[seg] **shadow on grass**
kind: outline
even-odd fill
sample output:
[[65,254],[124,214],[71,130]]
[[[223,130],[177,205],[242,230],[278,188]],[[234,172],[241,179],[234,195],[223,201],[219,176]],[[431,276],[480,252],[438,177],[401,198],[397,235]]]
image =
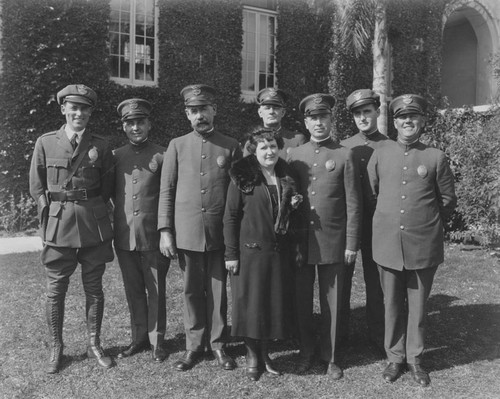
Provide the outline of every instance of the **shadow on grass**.
[[[438,294],[430,297],[428,304],[426,351],[424,355],[424,364],[429,371],[437,371],[481,361],[492,361],[500,358],[500,305],[492,304],[462,305],[453,305],[459,298],[442,294]],[[365,307],[359,307],[352,310],[351,315],[352,328],[349,341],[343,345],[337,350],[338,358],[338,364],[344,369],[369,365],[385,360],[385,354],[373,345],[366,337],[366,328],[364,324]],[[299,360],[298,348],[287,341],[273,343],[272,350],[275,364],[282,371],[289,374],[295,374],[296,365]],[[325,372],[326,366],[316,361],[311,370],[306,374],[321,374]],[[236,353],[244,357],[245,351],[244,345],[240,344]],[[317,331],[319,331],[319,314],[315,314],[314,321]]]
[[485,360],[492,361],[500,358],[500,304],[452,305],[460,298],[441,294],[430,297],[428,305],[427,334],[427,341],[425,357],[426,366],[432,371],[447,369],[453,367]]

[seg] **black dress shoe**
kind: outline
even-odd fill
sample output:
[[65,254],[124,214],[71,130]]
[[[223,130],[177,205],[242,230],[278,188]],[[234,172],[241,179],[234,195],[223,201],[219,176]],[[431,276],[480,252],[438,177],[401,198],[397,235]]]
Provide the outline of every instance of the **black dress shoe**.
[[186,371],[192,368],[202,356],[204,352],[201,352],[186,350],[182,358],[175,362],[173,366],[177,371]]
[[147,342],[142,342],[138,343],[132,342],[128,347],[117,355],[117,358],[120,359],[132,356],[133,355],[145,350],[149,348],[149,343]]
[[398,379],[402,372],[403,368],[403,364],[401,363],[396,363],[390,362],[386,367],[383,373],[383,377],[386,382],[393,382],[397,379]]
[[299,374],[303,374],[307,372],[307,371],[311,369],[313,362],[313,358],[310,356],[306,357],[301,357],[298,363],[297,362],[296,372]]
[[412,377],[420,386],[425,387],[429,386],[431,381],[428,372],[427,372],[422,368],[420,364],[408,364],[408,368],[410,372]]
[[232,370],[236,368],[236,364],[234,360],[229,356],[225,353],[223,349],[219,349],[217,350],[213,350],[213,354],[216,359],[217,360],[220,367],[225,370]]
[[152,344],[151,346],[152,354],[152,358],[155,362],[159,363],[163,362],[166,358],[167,356],[167,352],[161,346],[157,346],[156,349]]
[[331,361],[328,365],[327,371],[327,375],[331,376],[334,380],[337,380],[342,378],[343,376],[343,372],[341,368],[334,363],[332,362]]

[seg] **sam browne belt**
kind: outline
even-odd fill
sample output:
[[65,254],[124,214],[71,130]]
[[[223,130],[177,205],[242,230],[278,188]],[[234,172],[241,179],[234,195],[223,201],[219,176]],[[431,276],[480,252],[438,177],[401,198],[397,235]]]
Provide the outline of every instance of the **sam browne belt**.
[[75,190],[71,190],[55,192],[51,192],[49,193],[51,201],[69,201],[86,200],[90,198],[96,197],[100,195],[100,189],[94,189],[90,190],[84,189],[77,189]]

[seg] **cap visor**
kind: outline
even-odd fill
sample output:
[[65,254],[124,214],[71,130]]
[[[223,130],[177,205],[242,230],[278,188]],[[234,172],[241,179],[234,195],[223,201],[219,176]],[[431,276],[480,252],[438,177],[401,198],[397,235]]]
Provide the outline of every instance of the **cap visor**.
[[87,98],[79,96],[73,96],[69,95],[69,96],[64,97],[63,102],[70,102],[84,104],[88,105],[93,106],[93,103],[89,100]]
[[210,105],[214,104],[210,101],[206,100],[191,100],[193,101],[186,102],[185,105],[187,107],[205,105]]

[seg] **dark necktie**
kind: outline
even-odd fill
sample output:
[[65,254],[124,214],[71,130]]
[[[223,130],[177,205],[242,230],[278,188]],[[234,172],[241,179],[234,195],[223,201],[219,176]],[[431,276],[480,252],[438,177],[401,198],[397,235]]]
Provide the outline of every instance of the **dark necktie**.
[[78,135],[75,133],[72,137],[70,141],[71,144],[74,152],[75,148],[76,150],[77,144],[78,146],[77,139]]

